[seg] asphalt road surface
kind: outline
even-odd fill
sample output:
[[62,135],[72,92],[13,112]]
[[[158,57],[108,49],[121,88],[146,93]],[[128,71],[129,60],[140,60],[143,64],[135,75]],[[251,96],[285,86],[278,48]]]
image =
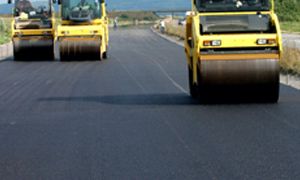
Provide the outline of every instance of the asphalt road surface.
[[191,99],[187,93],[187,70],[183,48],[160,38],[147,29],[124,29],[111,32],[110,60],[100,61],[52,62],[48,61],[16,62],[9,60],[0,63],[0,179],[46,179],[78,179],[164,179],[239,179],[300,179],[300,91],[285,86],[281,86],[281,96],[279,104],[242,104],[200,105]]

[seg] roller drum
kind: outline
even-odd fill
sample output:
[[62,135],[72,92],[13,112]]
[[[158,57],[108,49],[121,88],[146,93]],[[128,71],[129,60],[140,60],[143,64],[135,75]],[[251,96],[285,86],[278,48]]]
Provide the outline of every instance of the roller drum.
[[250,101],[277,102],[279,95],[279,59],[259,59],[257,60],[209,60],[202,60],[198,67],[198,92],[200,100],[207,101],[242,101],[240,100]]
[[54,45],[53,38],[51,37],[43,37],[36,36],[32,37],[29,37],[13,38],[13,45],[14,59],[17,60],[53,60],[54,58]]
[[65,37],[63,38],[59,38],[59,44],[60,58],[63,60],[101,60],[101,49],[100,51],[101,45],[101,38],[99,37],[93,37],[87,38],[89,37]]

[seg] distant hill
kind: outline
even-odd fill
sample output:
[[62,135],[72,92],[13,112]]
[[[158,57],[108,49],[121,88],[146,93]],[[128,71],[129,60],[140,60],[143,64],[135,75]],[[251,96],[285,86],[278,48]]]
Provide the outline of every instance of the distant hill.
[[[154,10],[179,9],[189,9],[190,7],[190,0],[139,0],[135,1],[131,0],[107,0],[108,9],[109,11],[114,10]],[[0,4],[0,14],[10,14],[11,12],[12,5],[4,4]]]
[[139,0],[135,1],[131,0],[107,0],[108,8],[111,10],[155,10],[178,9],[188,9],[191,7],[190,2],[192,1],[188,0]]

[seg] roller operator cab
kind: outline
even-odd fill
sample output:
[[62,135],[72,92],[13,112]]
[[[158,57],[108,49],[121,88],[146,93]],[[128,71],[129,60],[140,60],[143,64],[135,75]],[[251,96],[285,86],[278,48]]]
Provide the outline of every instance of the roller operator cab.
[[56,36],[59,46],[60,56],[61,60],[99,60],[107,58],[107,51],[109,38],[108,31],[108,20],[106,12],[106,5],[104,0],[61,0],[57,2],[61,5],[60,7],[61,11],[60,12],[61,24],[57,26]]
[[54,45],[54,26],[55,22],[52,4],[52,0],[41,0],[37,1],[33,0],[16,0],[14,1],[8,0],[8,3],[14,3],[13,14],[13,19],[11,27],[12,31],[12,36],[14,59],[17,60],[46,59],[54,59],[54,53],[53,49]]
[[188,63],[190,92],[191,96],[205,102],[218,101],[244,100],[270,102],[277,102],[279,95],[279,60],[282,53],[281,33],[278,19],[274,11],[274,2],[270,0],[192,0],[192,11],[188,13],[186,28],[185,49]]

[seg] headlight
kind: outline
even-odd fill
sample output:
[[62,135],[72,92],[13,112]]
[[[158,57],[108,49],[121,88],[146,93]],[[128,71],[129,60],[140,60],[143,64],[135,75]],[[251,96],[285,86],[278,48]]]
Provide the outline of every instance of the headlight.
[[263,45],[267,44],[267,39],[258,39],[257,42],[258,45]]
[[258,39],[257,42],[258,45],[267,45],[276,44],[276,39]]
[[212,46],[221,46],[221,40],[213,40],[211,43]]
[[222,41],[220,40],[207,40],[209,41],[205,41],[203,42],[203,46],[221,46],[222,45]]

